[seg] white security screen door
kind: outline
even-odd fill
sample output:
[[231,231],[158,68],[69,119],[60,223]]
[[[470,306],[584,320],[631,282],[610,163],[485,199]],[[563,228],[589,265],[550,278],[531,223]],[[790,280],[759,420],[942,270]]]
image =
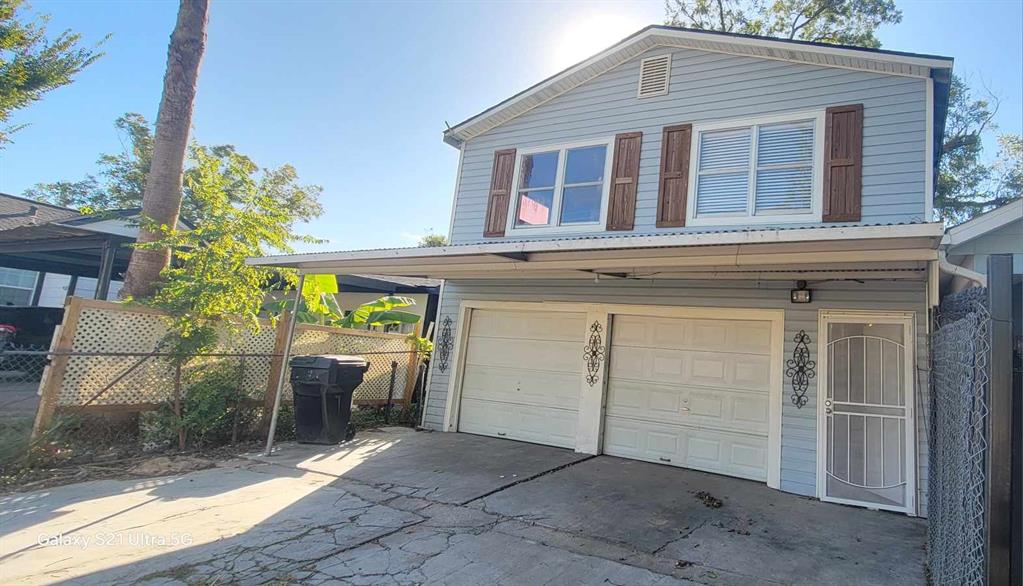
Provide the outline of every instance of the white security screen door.
[[819,407],[820,456],[819,486],[823,500],[912,513],[914,482],[913,465],[912,321],[910,316],[825,314],[821,321],[824,346],[821,351],[823,399]]

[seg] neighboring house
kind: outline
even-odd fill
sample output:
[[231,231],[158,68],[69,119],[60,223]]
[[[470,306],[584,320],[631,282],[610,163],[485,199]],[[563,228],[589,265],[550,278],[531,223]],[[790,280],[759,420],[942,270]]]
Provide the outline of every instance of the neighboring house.
[[294,267],[307,271],[444,278],[424,420],[426,428],[503,437],[747,478],[781,490],[830,501],[926,515],[929,306],[936,302],[942,225],[932,221],[935,166],[943,133],[952,58],[653,26],[443,132],[445,141],[460,151],[448,247],[314,253],[252,259],[253,264]]
[[948,230],[942,242],[942,252],[946,262],[951,264],[942,280],[942,291],[957,292],[984,278],[987,270],[987,259],[992,254],[1012,254],[1014,281],[1018,283],[1023,273],[1023,199],[1017,199],[1005,205],[975,217]]
[[119,210],[100,214],[86,215],[72,209],[0,193],[0,305],[63,307],[66,297],[71,295],[115,300],[122,284],[118,277],[126,269],[131,250],[127,245],[135,241],[139,209]]
[[415,305],[401,310],[419,315],[421,319],[418,324],[398,324],[376,328],[382,331],[411,333],[419,326],[424,335],[435,321],[439,297],[440,280],[410,277],[392,277],[381,275],[364,274],[366,275],[338,275],[338,299],[341,310],[350,311],[365,303],[371,302],[385,295],[397,295],[410,298],[415,301]]

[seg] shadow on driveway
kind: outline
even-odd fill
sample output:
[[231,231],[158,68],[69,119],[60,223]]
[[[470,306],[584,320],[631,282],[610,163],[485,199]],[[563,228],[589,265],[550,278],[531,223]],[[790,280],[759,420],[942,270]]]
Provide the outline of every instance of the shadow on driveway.
[[[774,491],[756,483],[615,458],[587,456],[560,449],[478,436],[392,430],[361,434],[357,441],[335,448],[286,444],[272,457],[251,456],[222,467],[180,476],[141,481],[101,481],[18,495],[0,503],[0,551],[6,584],[69,582],[94,584],[265,583],[284,581],[370,583],[540,584],[595,583],[636,584],[921,583],[923,525],[918,520],[821,503]],[[724,502],[720,509],[707,509],[692,493],[706,489]]]

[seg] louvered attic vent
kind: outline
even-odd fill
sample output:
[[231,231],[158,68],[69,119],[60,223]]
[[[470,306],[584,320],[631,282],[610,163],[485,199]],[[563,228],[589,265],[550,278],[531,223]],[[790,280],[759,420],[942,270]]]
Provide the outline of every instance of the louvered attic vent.
[[669,89],[671,58],[670,54],[642,59],[641,64],[638,92],[638,97],[642,98],[666,95]]

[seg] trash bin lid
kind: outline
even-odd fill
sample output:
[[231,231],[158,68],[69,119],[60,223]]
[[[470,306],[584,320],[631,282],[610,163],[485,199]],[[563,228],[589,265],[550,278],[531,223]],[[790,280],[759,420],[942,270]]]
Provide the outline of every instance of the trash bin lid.
[[340,365],[351,366],[363,366],[367,365],[367,360],[361,356],[349,355],[323,355],[320,357]]
[[325,369],[334,366],[349,366],[359,368],[365,368],[368,363],[366,359],[360,356],[344,355],[300,355],[291,357],[290,364],[293,367],[320,368]]

